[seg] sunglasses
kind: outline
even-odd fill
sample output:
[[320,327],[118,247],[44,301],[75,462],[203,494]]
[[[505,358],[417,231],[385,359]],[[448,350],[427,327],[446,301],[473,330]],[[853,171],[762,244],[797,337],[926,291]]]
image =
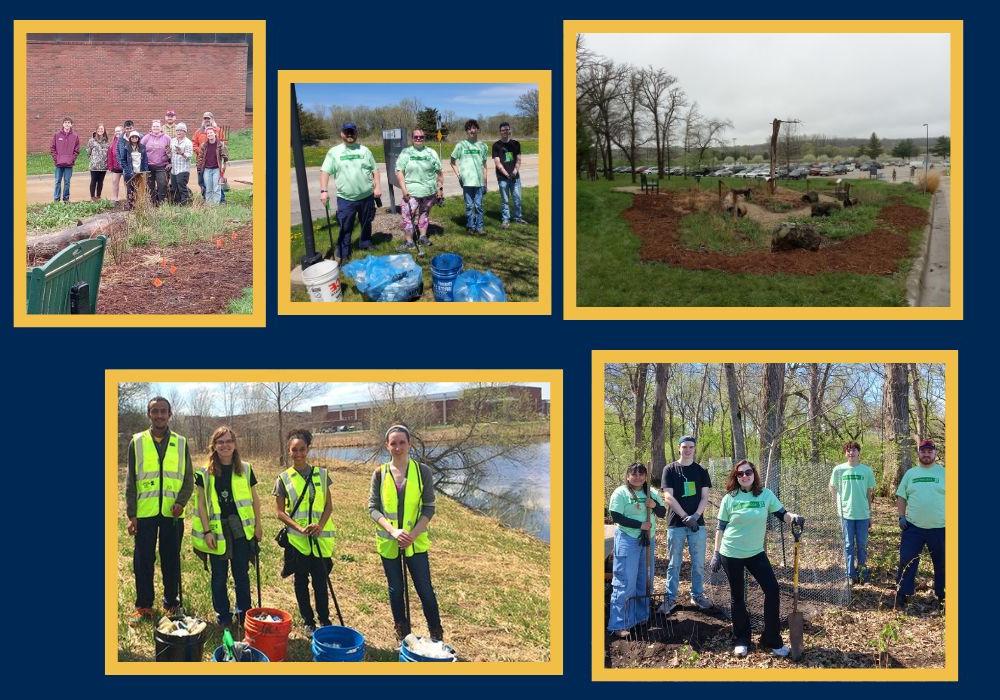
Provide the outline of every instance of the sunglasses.
[[425,140],[426,137],[424,136],[417,136],[415,135],[412,137],[414,141],[421,141]]
[[751,476],[754,474],[753,470],[739,470],[735,473],[740,477],[746,477]]

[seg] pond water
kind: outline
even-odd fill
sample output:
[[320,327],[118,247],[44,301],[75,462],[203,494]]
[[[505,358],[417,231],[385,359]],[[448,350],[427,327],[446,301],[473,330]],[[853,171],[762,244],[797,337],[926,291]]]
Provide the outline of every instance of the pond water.
[[[476,459],[487,459],[482,469],[474,472],[456,472],[448,479],[453,482],[439,486],[439,490],[471,508],[498,518],[504,524],[524,531],[548,543],[550,535],[550,441],[541,441],[519,448],[515,454],[494,456],[499,448],[487,445],[472,448],[469,452]],[[369,447],[328,447],[311,449],[311,456],[365,463],[373,465],[389,460],[384,450],[376,458]],[[457,460],[445,460],[444,464],[450,467],[457,466]],[[442,450],[442,446],[430,446],[431,455]]]

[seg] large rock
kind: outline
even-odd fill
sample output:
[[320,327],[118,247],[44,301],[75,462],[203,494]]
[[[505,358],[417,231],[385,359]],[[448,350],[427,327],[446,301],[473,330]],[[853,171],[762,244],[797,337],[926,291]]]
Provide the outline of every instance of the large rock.
[[813,203],[817,203],[819,200],[819,194],[815,191],[811,190],[803,194],[801,198],[803,202]]
[[783,222],[776,227],[772,234],[771,252],[776,252],[803,249],[814,251],[818,251],[822,242],[822,238],[811,225],[797,223]]
[[839,203],[835,202],[821,202],[812,204],[811,209],[811,217],[817,217],[830,216],[832,212],[839,210],[841,207]]

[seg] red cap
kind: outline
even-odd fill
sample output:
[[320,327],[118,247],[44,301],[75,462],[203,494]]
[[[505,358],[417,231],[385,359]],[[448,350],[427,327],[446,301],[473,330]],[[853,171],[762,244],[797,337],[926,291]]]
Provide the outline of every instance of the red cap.
[[932,440],[928,439],[923,439],[925,440],[920,441],[918,449],[920,450],[929,449],[936,449],[936,445]]

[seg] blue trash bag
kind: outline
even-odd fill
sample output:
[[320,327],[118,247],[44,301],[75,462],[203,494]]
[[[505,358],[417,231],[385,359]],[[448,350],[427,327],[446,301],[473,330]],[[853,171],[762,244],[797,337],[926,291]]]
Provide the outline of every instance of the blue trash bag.
[[390,301],[409,301],[420,297],[423,288],[422,271],[410,254],[395,254],[382,256],[370,256],[347,263],[343,268],[344,275],[351,279],[365,298],[369,301],[385,302]]
[[453,301],[458,302],[503,302],[507,301],[503,283],[494,273],[487,271],[467,270],[458,276],[453,284]]

